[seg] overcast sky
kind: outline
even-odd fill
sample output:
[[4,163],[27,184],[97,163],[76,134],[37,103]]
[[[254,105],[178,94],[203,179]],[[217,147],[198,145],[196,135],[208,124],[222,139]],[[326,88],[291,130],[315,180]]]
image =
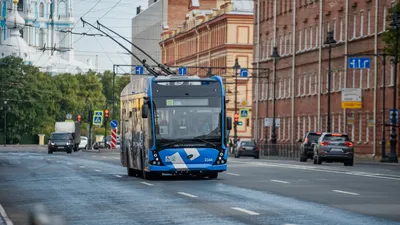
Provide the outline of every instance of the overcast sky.
[[[78,22],[73,31],[75,32],[101,33],[93,28],[88,32],[89,28],[86,24],[84,28],[80,19],[84,14],[86,14],[83,18],[94,25],[98,19],[101,23],[119,33],[130,40],[131,40],[131,20],[136,14],[136,7],[140,5],[142,9],[147,8],[147,0],[75,0],[73,12],[74,12],[75,22]],[[130,64],[130,57],[124,49],[107,37],[97,37],[73,35],[74,39],[75,58],[80,61],[85,62],[91,58],[94,66],[96,63],[96,55],[98,55],[98,65],[100,70],[112,70],[113,64]],[[117,39],[129,49],[131,49],[131,45],[121,39]],[[110,10],[109,14],[105,14]]]

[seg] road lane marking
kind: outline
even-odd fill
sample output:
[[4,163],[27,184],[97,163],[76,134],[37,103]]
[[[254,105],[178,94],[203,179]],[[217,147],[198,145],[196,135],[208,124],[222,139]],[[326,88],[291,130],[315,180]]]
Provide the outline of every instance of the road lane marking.
[[290,182],[279,180],[271,180],[269,181],[280,183],[289,184]]
[[120,178],[123,176],[117,175],[115,175],[115,177]]
[[68,162],[68,163],[66,164],[71,165],[73,164]]
[[3,216],[3,218],[6,223],[6,225],[13,225],[13,223],[8,216],[6,212],[0,203],[0,214],[2,218]]
[[102,158],[104,158],[104,159],[108,157],[103,156]]
[[235,210],[251,215],[260,215],[259,213],[252,211],[242,208],[238,207],[231,207],[231,209]]
[[177,192],[178,194],[193,198],[197,198],[198,196],[183,192]]
[[139,182],[141,183],[148,186],[153,186],[155,185],[147,182]]
[[339,190],[331,190],[334,192],[346,194],[353,195],[360,195],[360,194],[352,192],[343,191]]
[[116,157],[115,157],[114,159],[121,159]]
[[56,163],[61,163],[61,161],[56,161]]
[[232,173],[227,172],[226,174],[234,176],[240,176],[240,174]]
[[97,172],[102,172],[99,170],[94,170]]
[[78,166],[81,168],[85,168],[85,166]]
[[383,179],[394,180],[400,181],[400,176],[384,174],[371,173],[355,171],[335,170],[333,170],[325,168],[321,168],[319,169],[315,167],[307,166],[302,166],[287,164],[281,164],[266,162],[252,162],[240,161],[232,160],[229,162],[234,162],[234,163],[251,165],[258,166],[273,167],[277,167],[289,169],[301,169],[310,171],[323,172],[341,174],[356,176],[368,177],[375,178]]

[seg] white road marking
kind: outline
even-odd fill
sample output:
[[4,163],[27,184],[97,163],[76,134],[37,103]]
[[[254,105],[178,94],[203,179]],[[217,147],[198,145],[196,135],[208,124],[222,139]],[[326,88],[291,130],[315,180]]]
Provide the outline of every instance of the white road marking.
[[85,168],[85,166],[78,166],[81,168]]
[[359,194],[354,192],[350,192],[338,190],[331,190],[334,192],[346,194],[353,195],[361,195]]
[[227,172],[226,174],[234,176],[240,176],[240,174],[232,173]]
[[400,181],[400,176],[384,174],[371,173],[355,171],[335,170],[333,170],[325,168],[320,168],[308,166],[303,166],[287,164],[281,164],[266,162],[250,162],[242,161],[230,160],[230,162],[241,164],[270,167],[277,167],[289,169],[297,169],[295,170],[301,169],[310,171],[323,172],[331,173],[342,174],[367,177],[384,179]]
[[92,155],[92,157],[96,157],[98,156]]
[[6,212],[0,203],[0,214],[3,218],[6,224],[7,225],[13,225],[13,223],[9,218]]
[[61,161],[56,161],[57,163],[61,163]]
[[290,182],[279,180],[269,180],[273,182],[282,183],[289,184]]
[[115,175],[115,177],[120,178],[123,176],[117,175]]
[[94,170],[97,172],[102,172],[99,170]]
[[68,163],[66,164],[71,165],[73,164],[68,162]]
[[153,186],[155,185],[147,182],[140,182],[143,184],[149,186]]
[[102,158],[108,158],[104,156],[103,156]]
[[121,159],[116,157],[115,157],[114,159]]
[[177,192],[178,194],[193,198],[197,198],[198,196],[183,192]]
[[245,209],[238,207],[232,207],[230,208],[238,211],[243,212],[250,215],[260,215],[259,213]]

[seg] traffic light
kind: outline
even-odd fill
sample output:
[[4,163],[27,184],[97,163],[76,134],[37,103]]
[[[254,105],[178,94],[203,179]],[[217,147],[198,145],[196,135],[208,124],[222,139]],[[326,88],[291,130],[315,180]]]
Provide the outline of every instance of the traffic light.
[[108,120],[109,116],[109,111],[107,108],[104,112],[105,118],[105,120]]
[[234,121],[236,124],[239,120],[239,115],[238,114],[234,114]]
[[81,122],[81,116],[82,115],[78,114],[77,119],[78,122]]

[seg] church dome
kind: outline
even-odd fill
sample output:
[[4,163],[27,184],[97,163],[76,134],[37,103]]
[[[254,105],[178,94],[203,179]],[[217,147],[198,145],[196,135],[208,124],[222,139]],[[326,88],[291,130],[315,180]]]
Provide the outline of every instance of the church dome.
[[6,25],[8,29],[16,29],[21,30],[23,29],[25,25],[25,21],[19,14],[16,9],[17,8],[18,0],[13,0],[13,9],[10,15],[7,17],[6,21]]

